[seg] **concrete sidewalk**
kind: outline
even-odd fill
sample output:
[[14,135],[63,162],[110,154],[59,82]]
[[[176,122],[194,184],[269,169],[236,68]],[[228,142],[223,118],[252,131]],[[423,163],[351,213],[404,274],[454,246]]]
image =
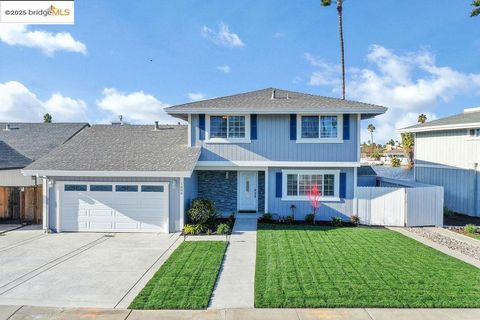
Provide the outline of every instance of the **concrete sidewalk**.
[[202,320],[276,320],[305,320],[326,319],[379,320],[449,320],[480,319],[480,309],[374,309],[366,308],[347,309],[343,308],[337,309],[232,309],[210,310],[146,310],[148,311],[121,309],[66,308],[56,308],[21,306],[0,306],[0,320],[41,319],[62,319],[66,320],[89,319],[120,320],[151,320],[155,319],[170,320],[185,320],[189,319]]
[[220,273],[210,303],[210,309],[241,308],[254,308],[254,280],[255,276],[256,242],[257,216],[250,214],[238,214],[236,220]]

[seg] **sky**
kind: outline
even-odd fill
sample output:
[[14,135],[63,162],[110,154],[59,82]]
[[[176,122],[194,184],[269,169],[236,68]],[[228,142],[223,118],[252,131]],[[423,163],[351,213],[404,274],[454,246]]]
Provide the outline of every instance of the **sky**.
[[[49,112],[57,122],[73,122],[108,123],[121,115],[130,123],[175,123],[179,120],[166,115],[162,108],[172,105],[271,87],[335,97],[341,97],[340,56],[336,7],[320,7],[320,1],[308,0],[216,1],[185,0],[165,1],[117,1],[84,0],[75,2],[75,25],[24,25],[0,24],[0,121],[41,121],[44,113]],[[344,1],[344,23],[347,99],[383,105],[389,108],[386,114],[362,122],[362,142],[371,138],[365,127],[372,122],[375,126],[374,140],[381,143],[398,137],[396,129],[415,124],[420,113],[426,113],[428,120],[463,112],[464,108],[480,106],[480,17],[469,18],[471,0],[382,0]]]

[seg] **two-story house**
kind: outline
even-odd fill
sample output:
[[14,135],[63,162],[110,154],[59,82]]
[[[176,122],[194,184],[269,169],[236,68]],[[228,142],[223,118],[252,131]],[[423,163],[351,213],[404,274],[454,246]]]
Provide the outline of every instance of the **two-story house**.
[[472,216],[480,216],[480,108],[465,109],[463,113],[439,119],[401,129],[399,131],[403,133],[413,133],[415,137],[415,149],[414,156],[415,160],[414,175],[416,181],[424,183],[444,186],[444,203],[447,208],[456,212]]
[[37,175],[45,178],[45,205],[46,227],[59,231],[178,231],[183,227],[186,212],[193,197],[211,198],[221,213],[244,212],[259,213],[268,212],[283,216],[291,215],[293,206],[296,219],[302,219],[312,210],[308,194],[314,185],[319,190],[321,204],[317,218],[325,220],[335,215],[346,219],[356,211],[354,198],[357,182],[357,169],[360,165],[360,121],[386,112],[386,107],[357,102],[270,88],[256,91],[168,107],[165,112],[187,122],[189,126],[135,126],[131,125],[93,126],[47,156],[24,170],[25,174]]

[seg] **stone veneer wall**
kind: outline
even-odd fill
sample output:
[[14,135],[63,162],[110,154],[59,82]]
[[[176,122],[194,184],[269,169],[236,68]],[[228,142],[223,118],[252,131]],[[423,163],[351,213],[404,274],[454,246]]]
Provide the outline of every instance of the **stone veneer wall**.
[[259,171],[258,174],[258,212],[260,212],[264,213],[265,209],[265,172],[263,171]]
[[[214,201],[217,210],[223,214],[229,214],[237,211],[237,171],[197,171],[198,175],[197,177],[198,181],[198,197],[206,198]],[[226,172],[228,172],[228,178],[226,178]]]

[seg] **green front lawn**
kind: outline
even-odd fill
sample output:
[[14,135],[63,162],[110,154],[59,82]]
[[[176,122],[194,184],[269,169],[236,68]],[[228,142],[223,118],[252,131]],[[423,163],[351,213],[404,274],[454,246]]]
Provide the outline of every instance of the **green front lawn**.
[[181,244],[155,274],[130,305],[131,309],[203,309],[207,308],[221,265],[225,251],[227,246],[227,242],[219,241],[189,241]]
[[338,228],[307,226],[293,226],[260,224],[257,236],[257,253],[255,283],[255,307],[420,307],[480,307],[480,270],[468,264],[423,245],[398,233],[382,228]]

